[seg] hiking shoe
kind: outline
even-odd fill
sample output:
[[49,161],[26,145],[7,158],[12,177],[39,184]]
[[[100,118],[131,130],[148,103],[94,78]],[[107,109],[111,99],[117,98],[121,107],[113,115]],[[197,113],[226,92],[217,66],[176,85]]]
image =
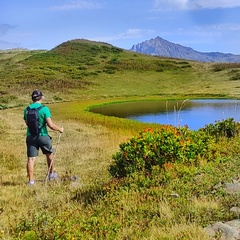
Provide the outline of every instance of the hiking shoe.
[[36,181],[32,180],[28,182],[28,186],[32,186],[36,183],[34,182]]
[[57,173],[53,172],[49,174],[49,180],[54,180],[58,178],[58,177]]

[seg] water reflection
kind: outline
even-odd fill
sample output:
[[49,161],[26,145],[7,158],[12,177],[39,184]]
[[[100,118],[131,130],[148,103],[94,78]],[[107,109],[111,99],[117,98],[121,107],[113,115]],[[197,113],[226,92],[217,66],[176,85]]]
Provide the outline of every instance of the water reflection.
[[228,118],[233,118],[238,122],[240,119],[240,111],[239,107],[240,103],[240,100],[187,100],[183,101],[151,101],[127,102],[115,104],[112,104],[94,108],[90,111],[98,113],[109,116],[114,116],[122,118],[126,118],[139,121],[148,123],[171,124],[175,126],[182,125],[188,125],[190,129],[195,130],[199,128],[204,127],[206,124],[213,123],[218,120],[222,120]]

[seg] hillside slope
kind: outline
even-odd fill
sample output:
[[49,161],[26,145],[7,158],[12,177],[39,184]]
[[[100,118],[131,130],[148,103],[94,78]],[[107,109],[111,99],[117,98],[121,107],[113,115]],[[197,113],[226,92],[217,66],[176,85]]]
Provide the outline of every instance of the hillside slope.
[[0,106],[3,108],[24,104],[29,100],[30,93],[36,88],[40,88],[47,97],[47,100],[51,102],[58,101],[71,101],[80,99],[143,96],[161,96],[165,97],[174,96],[182,97],[189,96],[227,96],[234,97],[239,96],[240,64],[210,64],[171,58],[167,58],[145,55],[121,49],[108,44],[77,39],[66,42],[49,51],[23,51],[11,53],[0,53],[0,91],[2,96],[0,100]]

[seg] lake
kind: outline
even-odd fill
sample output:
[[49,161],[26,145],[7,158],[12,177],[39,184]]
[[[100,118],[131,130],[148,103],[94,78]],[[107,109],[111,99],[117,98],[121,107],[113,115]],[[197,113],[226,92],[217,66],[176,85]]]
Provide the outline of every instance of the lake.
[[196,130],[208,124],[213,123],[217,121],[229,118],[234,118],[235,122],[240,120],[240,100],[218,100],[220,99],[212,100],[203,99],[205,100],[164,101],[147,101],[127,102],[112,104],[104,105],[100,107],[95,107],[91,109],[91,112],[98,113],[108,116],[113,116],[117,117],[130,119],[138,121],[147,123],[170,124],[174,126],[182,126],[187,125],[191,130]]

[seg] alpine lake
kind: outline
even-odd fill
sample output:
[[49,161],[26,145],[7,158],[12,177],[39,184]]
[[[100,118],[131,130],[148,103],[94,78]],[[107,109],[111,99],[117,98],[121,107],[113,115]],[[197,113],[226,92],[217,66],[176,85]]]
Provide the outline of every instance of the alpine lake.
[[114,116],[116,117],[130,119],[146,123],[169,124],[175,126],[188,126],[192,130],[197,130],[203,127],[208,124],[214,123],[225,119],[232,118],[236,121],[240,121],[240,100],[224,99],[203,99],[199,100],[182,100],[160,101],[142,101],[126,102],[110,104],[105,105],[98,107],[93,107],[90,112],[101,114],[107,116]]

